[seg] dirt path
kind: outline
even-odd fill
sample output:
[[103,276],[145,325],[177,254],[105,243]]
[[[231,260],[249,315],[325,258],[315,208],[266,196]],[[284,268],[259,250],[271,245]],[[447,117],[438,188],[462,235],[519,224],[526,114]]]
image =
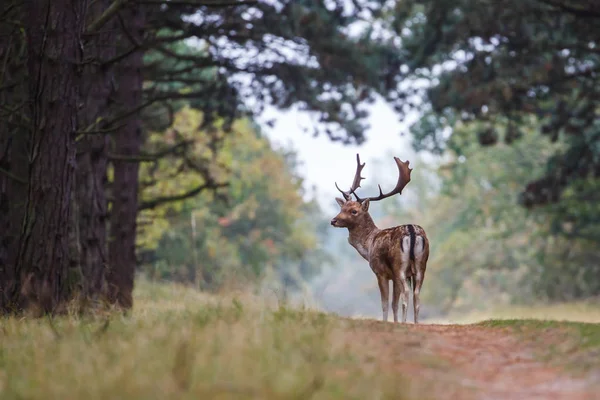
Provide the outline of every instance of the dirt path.
[[557,365],[540,361],[540,353],[545,342],[556,342],[556,337],[550,332],[540,332],[540,336],[528,339],[507,329],[493,328],[469,325],[407,325],[401,326],[372,321],[355,321],[346,332],[346,339],[360,345],[363,353],[368,349],[365,361],[378,363],[380,368],[392,368],[398,371],[400,376],[408,376],[413,383],[411,392],[419,399],[426,393],[436,398],[453,399],[600,399],[600,371],[596,369],[583,374],[574,375]]

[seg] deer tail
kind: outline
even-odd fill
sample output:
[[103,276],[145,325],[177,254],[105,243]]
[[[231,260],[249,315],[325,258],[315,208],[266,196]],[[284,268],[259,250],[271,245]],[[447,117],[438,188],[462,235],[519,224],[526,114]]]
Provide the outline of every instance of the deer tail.
[[414,262],[415,258],[414,248],[415,248],[416,237],[416,233],[413,225],[408,225],[408,227],[410,238],[410,248],[409,253],[411,262]]

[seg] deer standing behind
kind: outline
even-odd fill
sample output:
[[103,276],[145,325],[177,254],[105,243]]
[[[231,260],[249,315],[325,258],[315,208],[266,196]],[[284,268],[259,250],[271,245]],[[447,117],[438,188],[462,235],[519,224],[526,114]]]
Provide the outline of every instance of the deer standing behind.
[[[383,320],[388,321],[389,291],[389,281],[393,281],[393,292],[392,307],[394,318],[394,322],[398,322],[398,309],[400,297],[402,301],[402,323],[406,322],[407,314],[409,286],[409,280],[412,281],[413,304],[414,310],[414,323],[418,323],[420,304],[419,296],[425,275],[426,267],[429,255],[429,242],[422,226],[412,224],[402,225],[380,230],[375,224],[368,211],[370,202],[384,199],[400,193],[409,182],[412,169],[408,168],[409,161],[403,162],[398,158],[394,156],[399,172],[399,176],[396,186],[391,192],[384,194],[379,184],[379,196],[360,199],[355,192],[360,186],[361,172],[365,165],[361,163],[357,153],[357,168],[351,188],[346,192],[336,187],[342,194],[344,198],[335,198],[341,209],[339,214],[331,220],[332,227],[347,228],[349,232],[348,241],[369,264],[376,276],[381,297]],[[356,201],[352,201],[351,194],[355,196]]]

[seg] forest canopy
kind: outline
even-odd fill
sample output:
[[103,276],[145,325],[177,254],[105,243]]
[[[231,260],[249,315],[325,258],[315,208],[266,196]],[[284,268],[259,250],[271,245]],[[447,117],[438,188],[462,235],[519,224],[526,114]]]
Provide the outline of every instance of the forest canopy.
[[[399,223],[409,217],[432,233],[433,274],[441,290],[430,294],[444,310],[459,304],[465,288],[492,288],[513,300],[586,298],[600,294],[595,246],[600,242],[599,215],[600,146],[599,5],[582,0],[433,1],[301,0],[6,0],[0,7],[0,308],[4,315],[32,310],[39,315],[65,312],[74,303],[82,311],[108,306],[126,310],[133,306],[134,280],[140,271],[156,278],[192,282],[201,289],[218,290],[234,279],[255,283],[267,274],[274,274],[286,287],[297,288],[323,270],[344,260],[338,234],[331,233],[315,199],[308,200],[293,149],[276,148],[256,125],[266,108],[294,110],[314,116],[313,133],[346,144],[362,144],[367,137],[369,112],[377,98],[393,106],[399,119],[417,121],[408,128],[419,169],[406,194],[375,213],[382,221]],[[370,140],[385,140],[391,132],[375,132]]]
[[[141,211],[139,219],[138,251],[144,254],[143,270],[152,278],[191,282],[201,289],[216,290],[227,284],[256,282],[269,273],[275,273],[286,286],[296,289],[303,282],[318,273],[326,258],[320,242],[324,230],[314,226],[325,219],[315,201],[307,201],[303,199],[302,179],[295,173],[296,155],[283,149],[275,149],[259,129],[248,120],[238,120],[231,126],[232,134],[222,133],[216,123],[214,135],[225,135],[219,154],[212,158],[206,137],[198,131],[202,118],[201,112],[186,106],[175,115],[173,125],[165,132],[153,133],[146,144],[161,143],[167,138],[189,140],[192,148],[191,157],[198,162],[205,158],[204,164],[229,183],[220,193],[227,201],[215,201],[214,195],[209,194],[192,197],[179,202],[168,203]],[[141,205],[145,204],[145,198],[153,199],[159,196],[175,196],[179,193],[186,193],[205,183],[195,172],[178,163],[176,156],[141,165],[140,182],[155,180],[161,183],[141,191]]]

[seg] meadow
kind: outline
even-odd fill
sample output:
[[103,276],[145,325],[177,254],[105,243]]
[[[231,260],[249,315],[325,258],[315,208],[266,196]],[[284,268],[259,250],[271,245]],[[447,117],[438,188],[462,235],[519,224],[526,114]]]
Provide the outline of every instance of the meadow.
[[[501,375],[485,374],[486,368],[501,368],[505,364],[526,362],[530,371],[536,371],[540,381],[562,379],[570,398],[587,398],[593,387],[592,378],[599,373],[598,352],[600,348],[600,307],[592,305],[565,305],[541,311],[537,315],[554,315],[556,320],[575,315],[596,323],[548,322],[532,319],[514,320],[517,316],[536,317],[535,311],[522,309],[512,315],[512,320],[500,319],[508,314],[464,317],[471,325],[424,324],[420,326],[385,323],[376,320],[344,318],[299,306],[287,306],[274,300],[243,292],[214,296],[175,284],[156,284],[141,280],[135,288],[135,307],[129,315],[112,314],[33,319],[9,318],[0,320],[0,399],[166,399],[424,399],[455,394],[461,398],[477,398],[484,393],[497,393],[504,388],[519,388],[518,379],[508,383],[510,367]],[[575,370],[572,364],[587,359],[586,370]],[[476,349],[488,352],[486,360],[477,355]],[[549,353],[546,339],[556,344]]]

